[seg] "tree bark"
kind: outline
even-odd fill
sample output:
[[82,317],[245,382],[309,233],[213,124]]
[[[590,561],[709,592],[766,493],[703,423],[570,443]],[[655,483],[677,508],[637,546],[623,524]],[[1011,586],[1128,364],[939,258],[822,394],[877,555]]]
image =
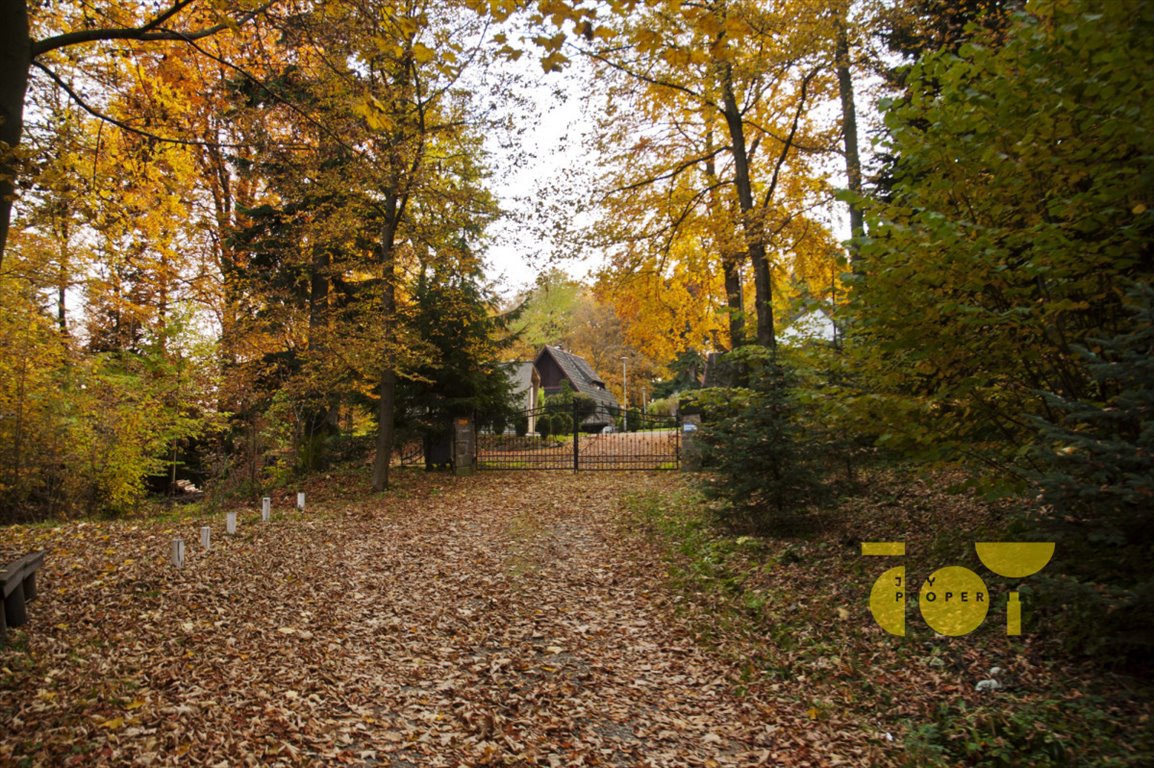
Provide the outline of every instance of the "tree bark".
[[392,341],[391,334],[395,311],[395,278],[394,269],[395,259],[390,246],[385,261],[387,267],[383,282],[382,311],[385,317],[383,336],[384,352],[384,367],[378,391],[378,429],[372,479],[373,490],[379,492],[389,489],[389,470],[393,449],[395,426],[395,404],[397,377],[390,347]]
[[60,213],[60,223],[57,233],[58,243],[57,288],[57,321],[59,333],[66,336],[68,332],[67,318],[66,295],[70,280],[70,252],[71,230],[69,213],[66,209]]
[[0,268],[2,268],[13,204],[15,199],[18,167],[14,152],[21,142],[23,127],[23,114],[32,57],[32,44],[25,0],[0,0]]
[[731,349],[735,349],[743,345],[745,341],[744,297],[741,275],[741,265],[738,259],[731,256],[723,258],[723,269],[724,283],[727,299],[729,333]]
[[[741,276],[741,261],[740,254],[731,252],[731,248],[723,247],[723,251],[720,255],[727,305],[730,349],[736,349],[745,343],[745,330],[744,297]],[[706,137],[706,147],[709,158],[706,162],[705,171],[708,182],[715,191],[718,187],[718,177],[712,153],[713,147],[713,138],[711,130]],[[714,191],[711,195],[711,206],[719,212],[724,206]]]
[[385,201],[385,222],[378,254],[382,269],[382,304],[383,326],[382,331],[383,369],[378,391],[378,428],[372,476],[372,490],[379,492],[387,490],[389,486],[389,470],[393,449],[395,429],[396,388],[397,380],[393,348],[393,330],[396,320],[396,262],[395,243],[402,207],[398,194],[390,194]]
[[[238,293],[237,280],[240,271],[236,251],[229,243],[229,239],[235,228],[232,180],[223,153],[219,147],[207,146],[201,148],[198,159],[203,177],[207,180],[213,203],[215,229],[212,240],[217,266],[222,282],[219,316],[221,328],[219,347],[224,375],[236,362],[236,345]],[[219,131],[214,134],[206,130],[206,139],[220,139]]]
[[[844,7],[836,23],[836,39],[835,58],[841,105],[845,161],[849,191],[858,197],[862,191],[862,173],[860,160],[857,121],[852,74],[850,64],[849,45],[846,16],[848,10]],[[864,234],[864,222],[861,207],[855,200],[849,203],[850,229],[854,240],[849,249],[851,268],[854,273],[862,273],[858,241]]]
[[754,271],[756,325],[756,343],[774,350],[776,345],[772,303],[772,284],[764,236],[764,228],[758,220],[753,197],[749,166],[749,155],[744,133],[744,120],[737,103],[731,80],[727,74],[723,79],[723,110],[731,141],[734,164],[735,184],[750,261]]

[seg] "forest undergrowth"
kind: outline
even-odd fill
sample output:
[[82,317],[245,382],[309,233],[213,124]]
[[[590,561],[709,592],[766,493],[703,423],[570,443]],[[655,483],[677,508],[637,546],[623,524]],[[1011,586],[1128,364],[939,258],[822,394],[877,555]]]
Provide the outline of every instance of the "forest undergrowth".
[[[1046,582],[1031,590],[1028,579],[1019,587],[1024,599],[1024,632],[1015,638],[1006,634],[1006,595],[1013,584],[982,567],[973,543],[1014,538],[1018,510],[1008,502],[989,502],[966,490],[962,474],[892,467],[867,471],[859,479],[859,493],[810,514],[807,529],[791,536],[743,535],[721,524],[725,512],[690,485],[675,491],[634,495],[628,502],[632,530],[642,532],[665,559],[668,587],[674,591],[678,615],[690,622],[697,640],[729,661],[739,690],[784,692],[796,697],[810,720],[871,732],[897,748],[886,757],[908,766],[1139,766],[1154,763],[1150,718],[1154,697],[1148,670],[1128,668],[1105,657],[1074,654],[1062,635],[1073,625],[1095,626],[1096,616],[1070,615],[1030,609],[1045,596]],[[937,569],[957,564],[979,573],[989,586],[990,610],[983,624],[970,634],[950,638],[931,631],[919,614],[917,588]],[[870,588],[883,572],[898,564],[906,565],[910,593],[905,637],[890,635],[875,623],[869,609]],[[904,541],[905,558],[862,557],[862,541]]]

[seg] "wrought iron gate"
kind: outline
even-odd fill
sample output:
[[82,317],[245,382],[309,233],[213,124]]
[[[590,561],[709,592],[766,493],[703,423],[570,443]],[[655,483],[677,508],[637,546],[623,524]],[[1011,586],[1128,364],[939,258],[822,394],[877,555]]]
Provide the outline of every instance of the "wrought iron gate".
[[545,407],[519,412],[513,424],[478,430],[476,437],[476,468],[481,469],[542,470],[675,470],[681,467],[681,426],[678,418],[644,414],[639,410],[599,406],[591,412],[579,412],[576,402],[570,410]]

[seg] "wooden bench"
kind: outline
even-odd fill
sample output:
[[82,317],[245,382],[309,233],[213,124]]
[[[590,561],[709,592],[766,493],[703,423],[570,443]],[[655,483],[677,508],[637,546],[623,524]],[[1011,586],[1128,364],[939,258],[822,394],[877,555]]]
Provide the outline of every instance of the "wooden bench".
[[24,555],[0,569],[0,591],[3,601],[0,611],[0,643],[6,639],[7,627],[18,627],[27,622],[26,603],[34,599],[37,594],[35,577],[37,572],[43,564],[45,557],[44,551]]

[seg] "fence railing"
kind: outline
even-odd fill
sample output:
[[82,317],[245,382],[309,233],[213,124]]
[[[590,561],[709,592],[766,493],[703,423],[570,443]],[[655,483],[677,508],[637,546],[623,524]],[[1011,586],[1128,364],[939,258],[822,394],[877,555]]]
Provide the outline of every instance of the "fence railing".
[[511,426],[498,433],[483,429],[476,436],[476,466],[480,469],[541,470],[675,470],[681,467],[681,426],[678,418],[648,414],[638,409],[626,409],[576,402],[571,406],[560,408],[548,406],[524,411],[516,415]]

